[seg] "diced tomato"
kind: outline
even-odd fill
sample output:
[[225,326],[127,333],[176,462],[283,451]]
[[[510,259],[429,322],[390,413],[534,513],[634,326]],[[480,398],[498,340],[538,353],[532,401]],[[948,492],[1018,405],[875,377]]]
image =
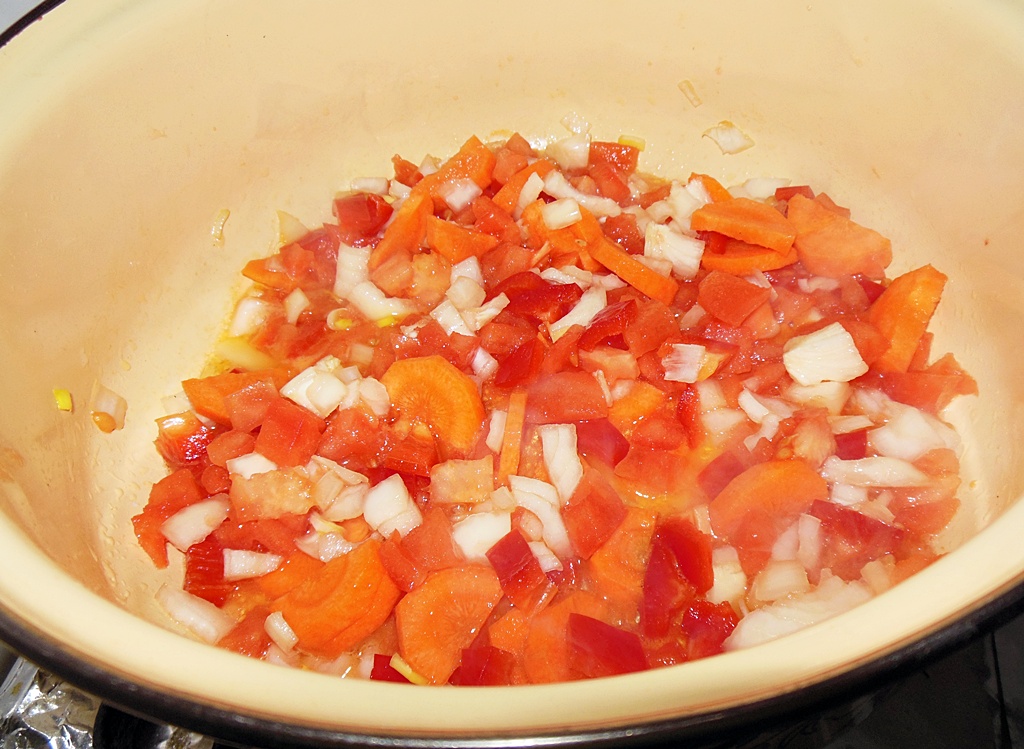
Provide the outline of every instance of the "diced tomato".
[[513,350],[536,337],[536,329],[519,316],[503,314],[483,327],[479,332],[480,346],[489,353],[500,361],[509,356]]
[[637,304],[635,300],[629,299],[624,301],[609,305],[599,312],[586,327],[578,342],[579,348],[589,351],[594,349],[597,345],[615,337],[624,335],[627,326],[637,317]]
[[265,628],[265,621],[270,612],[268,606],[257,606],[246,613],[240,621],[216,644],[220,647],[252,658],[263,658],[271,644],[271,640]]
[[[506,309],[511,313],[521,316],[539,323],[553,323],[562,317],[577,304],[583,293],[582,289],[574,283],[564,284],[550,284],[542,281],[539,287],[528,289],[505,288],[504,292],[510,297],[510,303]],[[532,273],[527,275],[539,278]]]
[[224,579],[224,548],[215,536],[211,535],[205,540],[188,548],[185,557],[184,590],[219,606],[223,604],[234,585]]
[[231,481],[230,474],[225,467],[214,465],[210,465],[204,469],[199,479],[204,491],[211,496],[216,494],[229,492]]
[[652,544],[652,548],[643,583],[643,606],[641,614],[641,625],[643,634],[647,637],[660,638],[667,636],[674,621],[696,598],[696,587],[680,571],[672,551],[663,537],[656,533]]
[[355,245],[376,235],[394,212],[392,206],[379,195],[367,193],[357,193],[334,199],[333,211],[346,244]]
[[830,568],[833,573],[847,580],[858,579],[864,564],[886,553],[899,548],[906,534],[903,530],[841,505],[824,501],[815,501],[809,510],[810,514],[820,519],[825,535],[823,566]]
[[538,338],[531,338],[518,346],[500,362],[498,369],[494,376],[494,384],[503,387],[511,387],[525,383],[532,379],[539,371],[546,350]]
[[596,460],[612,467],[616,466],[626,455],[629,449],[629,443],[619,430],[606,418],[596,419],[576,422],[577,434],[577,445],[579,452],[591,460]]
[[713,270],[699,282],[698,301],[705,310],[726,324],[734,327],[738,326],[759,307],[769,301],[771,294],[771,289],[751,283],[737,276]]
[[218,435],[217,428],[205,426],[191,411],[184,413],[163,417],[157,420],[158,434],[155,444],[159,453],[171,468],[201,464],[206,458],[207,445]]
[[493,200],[481,194],[471,202],[471,206],[475,220],[473,227],[479,231],[498,238],[500,242],[518,244],[520,240],[520,231],[518,226],[509,214],[496,205]]
[[316,453],[341,464],[362,471],[378,464],[378,454],[384,442],[384,434],[375,417],[361,408],[348,408],[335,411],[328,419],[326,426],[316,449]]
[[640,231],[635,216],[629,213],[622,213],[617,216],[606,217],[602,226],[605,236],[631,254],[643,254],[645,244],[644,235]]
[[281,467],[288,467],[306,464],[318,448],[325,425],[323,419],[304,408],[284,398],[278,398],[271,404],[256,440],[255,450]]
[[207,454],[211,463],[216,466],[225,467],[228,461],[254,451],[256,440],[254,436],[247,431],[232,430],[219,433],[207,446]]
[[569,614],[567,630],[571,668],[585,678],[595,678],[646,670],[647,664],[641,641],[637,635],[586,615],[574,612]]
[[532,267],[534,252],[522,246],[517,242],[506,242],[501,243],[494,249],[484,255],[480,259],[482,272],[487,288],[492,290],[495,285],[516,274],[527,271]]
[[542,570],[539,563],[519,530],[513,529],[490,548],[487,552],[487,557],[498,576],[502,589],[513,605],[530,615],[545,603],[553,586]]
[[702,599],[696,599],[683,617],[682,628],[687,637],[687,651],[689,659],[693,660],[717,654],[722,652],[724,642],[735,628],[740,618],[728,602],[714,604]]
[[182,509],[202,500],[207,496],[191,471],[186,468],[180,468],[159,481],[151,489],[147,505],[142,512],[132,518],[133,527],[140,545],[147,553],[159,569],[168,566],[167,542],[161,531],[161,527],[165,521]]
[[777,201],[787,201],[795,195],[799,194],[809,199],[814,199],[815,196],[813,191],[809,186],[803,185],[798,186],[784,186],[776,188],[774,196]]
[[433,437],[428,433],[412,432],[404,436],[398,436],[392,430],[385,441],[382,451],[384,467],[400,473],[423,477],[430,477],[430,468],[439,462],[437,445]]
[[270,405],[278,395],[278,391],[272,380],[261,378],[249,384],[224,396],[223,400],[229,423],[233,429],[249,432],[260,426],[265,418]]
[[490,645],[477,645],[462,651],[461,665],[452,678],[452,682],[462,686],[489,686],[510,685],[515,683],[515,655]]
[[451,522],[445,512],[435,507],[426,509],[423,514],[423,519],[420,525],[410,531],[402,540],[403,547],[418,566],[428,572],[435,571],[458,565],[463,561],[462,555],[457,549],[453,539]]
[[604,418],[608,416],[608,407],[602,390],[594,376],[588,373],[565,371],[540,377],[529,386],[527,404],[527,421],[534,424],[562,423]]
[[637,313],[635,318],[627,323],[623,335],[629,350],[637,357],[657,349],[671,336],[678,334],[679,326],[671,310],[666,305],[650,299],[637,301]]
[[610,142],[594,141],[590,144],[588,165],[592,167],[603,164],[614,167],[627,177],[633,173],[636,169],[639,157],[639,149],[633,146]]
[[625,519],[627,512],[625,505],[616,491],[598,471],[588,469],[573,495],[562,510],[562,516],[572,545],[581,558],[588,559],[608,540]]
[[631,192],[628,182],[628,176],[611,164],[601,163],[590,167],[589,174],[596,184],[601,195],[624,205],[630,200]]

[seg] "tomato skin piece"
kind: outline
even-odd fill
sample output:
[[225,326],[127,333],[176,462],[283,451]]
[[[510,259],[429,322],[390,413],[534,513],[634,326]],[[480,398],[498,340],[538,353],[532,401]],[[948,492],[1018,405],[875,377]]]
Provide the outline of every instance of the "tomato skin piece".
[[707,657],[723,652],[723,645],[738,623],[739,617],[728,602],[713,604],[703,599],[696,599],[683,616],[682,629],[687,637],[687,656],[691,660]]
[[581,335],[578,344],[579,348],[589,351],[610,338],[623,335],[627,327],[637,316],[637,304],[635,300],[630,299],[609,305],[599,312],[591,321]]
[[857,579],[864,564],[886,553],[893,553],[902,556],[900,547],[908,535],[905,531],[852,509],[830,502],[814,501],[808,513],[821,520],[825,536],[822,565],[831,569],[833,573],[847,580]]
[[216,427],[209,427],[204,424],[191,412],[167,416],[157,420],[158,434],[155,443],[158,451],[168,465],[174,469],[186,466],[202,465],[207,459],[206,451],[209,444],[219,433]]
[[224,406],[228,416],[228,422],[233,429],[249,432],[260,426],[265,418],[270,405],[279,393],[272,380],[262,378],[224,396]]
[[500,363],[498,369],[494,376],[494,384],[500,387],[511,387],[525,383],[534,378],[539,371],[545,354],[545,349],[539,339],[532,338],[519,345],[506,357]]
[[663,535],[656,532],[652,544],[651,553],[645,573],[643,585],[643,604],[641,612],[641,630],[646,638],[662,638],[668,635],[674,621],[696,598],[697,593],[694,585],[680,571],[674,555]]
[[210,463],[216,466],[222,467],[226,466],[228,460],[253,452],[255,445],[255,437],[247,431],[233,430],[219,433],[207,446],[207,453]]
[[568,616],[567,633],[572,669],[585,678],[597,678],[646,670],[648,666],[640,638],[636,635],[584,614],[573,612]]
[[593,141],[590,145],[588,160],[588,166],[592,167],[603,164],[614,167],[627,177],[636,170],[639,157],[639,149],[634,146],[612,142],[598,141]]
[[542,570],[539,563],[519,530],[514,528],[487,551],[486,556],[497,574],[504,594],[515,606],[530,615],[547,602],[553,586]]
[[282,467],[305,465],[316,451],[325,428],[324,420],[306,409],[284,398],[278,398],[269,407],[255,444],[256,451]]
[[340,464],[361,472],[378,465],[379,461],[378,456],[384,441],[384,433],[374,416],[361,408],[349,408],[336,411],[328,417],[326,427],[317,446],[316,453]]
[[526,421],[533,424],[561,423],[604,418],[608,416],[608,407],[602,390],[596,379],[590,373],[566,371],[550,374],[540,377],[530,385],[528,392]]
[[620,246],[630,254],[643,254],[645,241],[643,235],[640,231],[635,216],[628,213],[622,213],[617,216],[610,216],[606,218],[602,226],[605,236]]
[[576,490],[562,511],[562,516],[572,545],[581,558],[588,559],[612,536],[626,518],[627,510],[621,498],[611,485],[596,470],[587,470]]
[[646,353],[657,350],[665,341],[679,332],[679,326],[673,313],[666,304],[653,300],[637,301],[637,313],[635,318],[627,323],[622,335],[629,349],[638,359]]
[[699,282],[698,301],[705,310],[723,322],[734,327],[738,326],[759,307],[770,300],[772,289],[753,284],[739,277],[719,271],[712,271]]

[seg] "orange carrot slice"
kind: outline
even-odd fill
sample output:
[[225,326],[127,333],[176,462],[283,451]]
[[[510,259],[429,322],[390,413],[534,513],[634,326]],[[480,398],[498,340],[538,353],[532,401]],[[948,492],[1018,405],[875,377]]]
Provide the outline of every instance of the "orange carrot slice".
[[228,372],[208,377],[183,380],[182,387],[196,412],[220,424],[231,425],[230,412],[225,401],[226,397],[256,383],[265,383],[274,389],[274,379],[269,372]]
[[663,276],[630,255],[613,242],[604,238],[588,248],[591,257],[602,266],[645,295],[667,305],[671,305],[680,285],[671,277]]
[[735,198],[727,201],[711,203],[700,207],[691,216],[691,228],[696,231],[714,231],[733,238],[772,249],[780,253],[785,253],[793,244],[796,234],[794,227],[780,212],[770,205],[747,198]]
[[589,563],[594,592],[602,597],[620,619],[635,619],[639,612],[644,577],[657,518],[654,512],[634,507],[627,507],[626,517],[612,535],[590,558]]
[[543,179],[554,167],[553,163],[545,159],[540,159],[512,175],[499,191],[495,195],[493,199],[495,203],[511,216],[517,207],[522,190],[531,175],[536,174]]
[[730,481],[709,506],[712,527],[717,536],[727,536],[739,528],[746,515],[753,510],[759,510],[776,517],[790,517],[808,509],[815,500],[825,500],[828,495],[828,484],[806,462],[794,460],[775,460],[757,464],[747,469]]
[[705,269],[721,271],[735,275],[747,275],[757,271],[765,271],[774,270],[791,265],[799,259],[796,249],[792,246],[786,253],[780,253],[765,247],[734,239],[725,237],[720,251],[713,251],[710,242],[703,255],[701,263]]
[[431,574],[401,600],[395,608],[395,612],[400,654],[413,670],[433,684],[445,684],[460,662],[463,649],[469,647],[503,595],[499,580],[492,568],[481,565],[467,565],[437,571]]
[[517,473],[519,468],[522,442],[522,437],[526,414],[527,392],[524,388],[516,388],[510,396],[500,452],[497,483],[503,484],[507,481],[509,476]]
[[875,369],[882,372],[906,372],[939,302],[947,277],[929,264],[894,279],[868,310],[868,319],[890,342],[890,348],[872,364]]
[[417,251],[426,234],[428,218],[433,215],[433,201],[427,193],[415,193],[409,195],[395,214],[377,245],[371,253],[368,266],[372,272],[388,260],[402,253],[411,254]]
[[567,637],[568,622],[571,614],[576,613],[604,621],[608,616],[608,605],[596,595],[583,591],[572,593],[561,601],[547,608],[534,617],[523,650],[523,663],[528,680],[533,683],[547,683],[577,679],[582,676],[573,669]]
[[375,631],[387,620],[399,599],[401,592],[387,574],[380,557],[380,541],[368,540],[347,554],[337,557],[326,564],[303,583],[276,601],[271,608],[280,611],[299,639],[298,645],[302,650],[318,655],[334,658],[353,648]]
[[713,202],[722,202],[734,199],[731,193],[717,180],[709,175],[695,172],[690,175],[689,180],[698,179],[707,191]]
[[470,179],[482,189],[486,188],[491,182],[496,159],[494,153],[474,135],[463,144],[460,150],[440,167],[437,172],[426,176],[418,182],[412,191],[413,195],[429,195],[433,198],[441,198],[439,188],[447,182],[460,179]]
[[426,244],[454,264],[471,257],[479,257],[495,248],[500,241],[497,237],[462,226],[452,221],[448,221],[429,215],[426,226]]
[[391,400],[392,408],[402,420],[412,424],[419,422],[428,425],[439,446],[447,449],[450,457],[464,457],[474,446],[485,417],[485,410],[477,385],[472,379],[438,354],[401,360],[393,362],[381,378]]
[[881,279],[892,258],[891,241],[879,233],[855,223],[847,217],[828,209],[819,202],[798,194],[789,200],[788,216],[791,223],[796,227],[797,235],[794,244],[803,265],[814,274],[836,278],[851,275],[862,274],[870,278]]
[[256,582],[260,589],[271,599],[279,598],[287,593],[323,568],[324,563],[300,551],[295,551],[285,559],[283,563],[274,571],[257,579]]
[[657,411],[666,399],[665,393],[655,386],[643,380],[636,380],[626,394],[614,402],[610,408],[608,418],[614,427],[629,440],[639,421]]

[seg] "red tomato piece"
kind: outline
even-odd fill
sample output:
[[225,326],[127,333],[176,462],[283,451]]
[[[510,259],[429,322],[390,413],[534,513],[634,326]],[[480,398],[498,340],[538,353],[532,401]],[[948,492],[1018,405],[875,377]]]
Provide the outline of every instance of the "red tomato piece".
[[256,442],[255,437],[247,431],[229,430],[219,434],[207,445],[207,454],[210,461],[214,466],[225,467],[228,460],[253,452]]
[[498,369],[494,376],[494,384],[501,387],[512,387],[526,382],[534,378],[539,371],[545,354],[545,348],[539,339],[535,337],[517,346],[511,353],[500,362]]
[[630,254],[643,254],[645,243],[644,235],[639,229],[635,216],[628,213],[622,213],[617,216],[612,216],[605,218],[602,228],[606,237],[616,243]]
[[545,603],[552,589],[552,584],[543,571],[527,542],[518,529],[513,529],[490,548],[486,555],[497,575],[505,596],[518,608],[528,615]]
[[689,659],[693,660],[721,653],[725,641],[735,628],[740,618],[728,602],[713,604],[702,599],[698,599],[693,602],[683,618],[682,625],[683,632],[687,635],[687,652]]
[[581,558],[588,559],[609,539],[622,523],[628,513],[622,500],[614,489],[597,471],[588,470],[571,498],[562,510],[562,518],[573,546]]
[[520,240],[520,229],[511,216],[503,210],[489,197],[482,195],[474,199],[471,204],[474,220],[474,228],[481,232],[497,237],[501,242],[517,244]]
[[185,555],[184,590],[220,607],[235,586],[224,579],[224,548],[215,536],[211,535],[201,542],[189,547]]
[[704,439],[704,430],[701,415],[698,390],[693,384],[685,384],[680,390],[676,410],[677,418],[683,429],[685,434],[687,445],[691,450],[697,448]]
[[639,149],[633,146],[611,142],[593,141],[590,146],[588,161],[588,166],[592,167],[601,164],[609,165],[614,167],[627,177],[633,173],[637,166],[639,155]]
[[799,194],[809,199],[814,199],[815,195],[812,189],[808,186],[804,185],[798,186],[784,186],[776,188],[774,196],[777,201],[787,201],[797,194]]
[[424,511],[421,524],[409,532],[402,540],[402,546],[418,566],[428,572],[455,566],[462,563],[463,559],[453,540],[451,522],[445,512],[438,508],[429,508]]
[[510,685],[515,683],[515,672],[516,660],[513,654],[490,645],[476,645],[462,651],[461,665],[451,678],[451,683],[463,686],[491,686]]
[[524,247],[518,242],[503,242],[480,258],[482,274],[485,281],[486,288],[491,289],[506,279],[516,274],[528,271],[533,265],[534,251]]
[[239,389],[224,396],[223,401],[230,425],[234,429],[249,433],[261,425],[273,400],[279,395],[278,391],[271,378],[261,378]]
[[635,634],[580,613],[573,612],[568,615],[567,635],[571,669],[587,679],[646,670],[647,664],[640,638]]
[[404,592],[409,592],[422,583],[426,576],[426,571],[418,566],[416,562],[405,548],[399,533],[396,531],[381,544],[380,553],[381,562],[392,581]]
[[[504,291],[510,297],[510,302],[506,309],[511,313],[542,323],[553,323],[570,311],[581,298],[583,293],[582,289],[575,283],[563,284],[552,284],[542,281],[542,286],[531,289]],[[528,275],[540,278],[532,273]]]
[[629,299],[624,301],[609,305],[599,312],[588,325],[578,341],[579,348],[588,351],[592,350],[599,344],[611,338],[623,335],[627,326],[637,317],[637,304],[635,300]]
[[360,408],[349,408],[336,411],[328,418],[325,430],[321,436],[316,452],[320,455],[353,469],[363,472],[367,469],[378,465],[378,453],[384,442],[384,434],[375,416]]
[[825,501],[814,501],[808,513],[820,519],[826,535],[822,565],[831,569],[833,573],[847,580],[858,579],[863,565],[887,553],[898,552],[907,534],[901,529],[846,507]]
[[346,244],[354,245],[363,240],[373,237],[379,232],[393,213],[393,207],[379,195],[367,193],[358,193],[334,199],[333,210],[340,230]]
[[712,271],[700,281],[698,289],[698,301],[707,312],[728,325],[737,327],[759,307],[768,302],[771,296],[771,289],[751,283],[740,277],[719,271]]
[[288,467],[306,464],[318,448],[325,425],[323,419],[304,408],[284,398],[278,398],[271,404],[256,440],[256,451],[281,467]]
[[626,325],[623,336],[630,351],[639,359],[642,355],[656,350],[669,338],[679,333],[679,326],[673,313],[667,306],[657,301],[648,299],[638,300],[636,317]]
[[603,196],[611,199],[622,205],[627,204],[631,197],[631,191],[628,182],[628,177],[620,170],[611,164],[601,163],[590,167],[589,174],[596,184],[599,193]]
[[158,451],[168,465],[174,468],[201,464],[207,459],[207,447],[218,434],[217,428],[205,426],[191,411],[185,413],[167,416],[157,420],[158,434],[155,443]]
[[599,461],[609,466],[614,467],[625,457],[629,450],[629,443],[619,430],[606,418],[576,422],[577,432],[577,447],[580,453],[589,459]]
[[709,501],[714,499],[729,483],[752,464],[752,459],[747,451],[743,448],[722,453],[711,461],[698,475],[697,480],[698,484]]
[[645,637],[660,638],[667,636],[673,624],[695,599],[697,594],[694,584],[681,573],[673,552],[663,536],[656,533],[652,543],[651,555],[646,568],[643,585],[643,600],[641,612],[641,627]]
[[373,665],[371,670],[370,679],[377,681],[386,681],[398,683],[410,683],[408,679],[391,665],[391,660],[392,656],[380,653],[374,654]]
[[503,313],[479,330],[479,341],[482,348],[500,361],[507,357],[518,347],[530,340],[536,338],[536,329],[528,322],[517,316]]
[[263,658],[271,644],[271,640],[265,629],[264,623],[270,612],[268,606],[257,606],[245,614],[241,620],[216,644],[220,647],[252,658]]
[[182,467],[160,480],[152,487],[147,504],[143,511],[132,518],[133,527],[140,546],[147,552],[157,568],[164,568],[168,566],[167,542],[161,531],[162,524],[180,510],[202,500],[207,496],[191,471]]
[[226,493],[230,490],[231,482],[230,474],[225,467],[215,465],[210,465],[205,468],[200,477],[200,483],[206,493],[212,496],[221,493]]
[[404,474],[429,478],[431,467],[440,462],[436,442],[430,434],[411,433],[401,438],[391,432],[385,441],[383,449],[383,467]]
[[528,423],[538,424],[561,423],[606,418],[608,414],[608,408],[603,391],[595,378],[590,373],[566,371],[541,376],[529,386],[528,393],[526,419]]

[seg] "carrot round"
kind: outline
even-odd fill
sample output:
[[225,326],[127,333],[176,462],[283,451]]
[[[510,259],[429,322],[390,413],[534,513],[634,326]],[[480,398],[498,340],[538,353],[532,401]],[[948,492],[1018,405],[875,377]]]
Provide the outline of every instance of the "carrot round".
[[808,509],[815,500],[825,500],[828,495],[828,484],[809,465],[801,460],[771,460],[752,466],[731,480],[710,504],[709,509],[712,528],[717,536],[727,536],[737,530],[748,513],[755,510],[761,510],[777,517],[793,516]]
[[475,443],[485,417],[485,409],[475,382],[440,355],[433,355],[395,361],[381,378],[391,400],[392,407],[403,421],[427,423],[436,439],[452,453],[451,457],[460,457],[469,453]]
[[299,649],[333,659],[354,648],[383,624],[391,614],[401,592],[387,574],[380,557],[380,542],[368,540],[349,553],[331,560],[302,583],[273,604],[273,609],[280,612],[297,636]]
[[402,599],[395,608],[395,612],[400,654],[413,670],[433,684],[445,684],[460,662],[462,650],[470,646],[503,594],[498,577],[491,568],[481,565],[468,565],[436,571]]
[[769,248],[783,254],[791,248],[797,233],[789,220],[773,207],[767,204],[747,198],[735,198],[727,201],[709,203],[700,207],[691,216],[691,228],[696,231],[714,231],[736,239]]
[[947,277],[929,264],[895,278],[868,310],[868,319],[890,342],[889,349],[872,364],[875,369],[882,372],[907,372],[911,362],[939,302]]

